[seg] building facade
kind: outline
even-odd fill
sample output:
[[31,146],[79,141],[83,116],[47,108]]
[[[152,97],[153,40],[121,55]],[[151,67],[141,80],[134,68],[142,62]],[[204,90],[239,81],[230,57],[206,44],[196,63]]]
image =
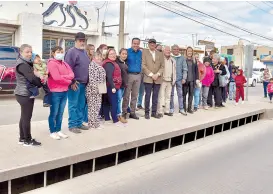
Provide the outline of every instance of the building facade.
[[[221,54],[233,55],[235,64],[237,66],[243,67],[244,65],[244,46],[242,41],[240,41],[239,40],[238,45],[224,46],[221,47]],[[272,47],[260,46],[256,46],[254,47],[253,56],[253,60],[260,60],[261,56],[264,55],[271,55],[271,52],[273,55],[273,49]]]
[[87,38],[87,43],[93,44],[97,46],[102,43],[104,43],[110,46],[117,48],[118,44],[118,40],[117,37],[111,37],[101,36],[102,32],[102,25],[97,22],[97,10],[93,7],[78,8],[77,2],[63,3],[44,1],[39,2],[33,1],[26,2],[26,1],[4,1],[0,3],[0,45],[20,46],[22,44],[31,44],[34,52],[41,55],[44,60],[50,57],[51,49],[56,45],[61,46],[66,50],[74,46],[74,37],[77,32],[82,32],[86,34]]

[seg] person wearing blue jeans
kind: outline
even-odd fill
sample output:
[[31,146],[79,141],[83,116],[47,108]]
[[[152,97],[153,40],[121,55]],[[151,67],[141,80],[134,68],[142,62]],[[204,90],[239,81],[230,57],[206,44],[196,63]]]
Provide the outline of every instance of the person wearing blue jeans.
[[267,88],[267,87],[269,83],[270,82],[264,81],[263,82],[264,96],[264,98],[267,98],[267,93],[268,95]]
[[86,38],[84,33],[80,32],[75,35],[75,47],[70,48],[65,55],[65,63],[69,64],[75,76],[69,89],[68,94],[68,105],[69,117],[68,122],[69,130],[74,133],[81,133],[81,130],[88,130],[89,128],[88,126],[84,126],[82,122],[86,121],[87,110],[85,92],[86,85],[88,81],[88,76],[89,78],[88,71],[90,62],[90,58],[89,58],[85,49]]
[[174,90],[176,86],[177,96],[178,96],[179,112],[182,113],[184,111],[183,106],[183,90],[182,81],[176,81],[175,85],[172,88],[171,96],[170,107],[170,113],[174,113]]
[[179,113],[186,115],[186,112],[184,111],[183,98],[183,84],[185,84],[187,79],[188,66],[187,65],[185,58],[180,53],[179,46],[177,45],[173,45],[172,47],[172,51],[171,56],[175,59],[176,63],[176,82],[175,86],[173,86],[171,94],[170,111],[170,113],[174,113],[174,87],[176,87],[178,99],[179,109]]
[[[67,92],[52,92],[51,95],[51,99],[50,114],[48,119],[50,132],[52,134],[56,133],[59,134],[63,134],[58,132],[62,131],[61,130],[62,123],[64,110],[66,105],[67,99]],[[65,139],[68,136],[64,136]]]
[[117,89],[115,93],[113,93],[112,89],[113,88],[108,86],[107,89],[107,96],[104,96],[108,98],[108,100],[109,104],[104,104],[103,107],[103,112],[105,119],[105,121],[110,121],[111,119],[109,113],[110,112],[111,112],[111,116],[114,124],[119,122],[117,112],[118,106],[117,101],[118,103],[118,93],[119,89],[118,91]]
[[200,103],[200,96],[201,88],[199,87],[195,87],[194,92],[194,111],[197,111],[198,107]]
[[145,86],[143,82],[143,78],[142,78],[139,90],[138,98],[137,105],[138,110],[139,109],[143,109],[142,103],[143,105],[143,99],[145,88]]
[[124,92],[124,88],[120,88],[117,92],[117,98],[118,102],[117,113],[118,116],[121,116],[122,112],[121,108],[122,104],[122,100]]

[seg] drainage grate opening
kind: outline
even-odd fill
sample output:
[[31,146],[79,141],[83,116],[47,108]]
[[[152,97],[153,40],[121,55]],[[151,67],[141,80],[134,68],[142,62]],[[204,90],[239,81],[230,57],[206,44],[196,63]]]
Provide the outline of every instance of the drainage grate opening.
[[70,166],[65,166],[63,167],[47,171],[47,185],[49,185],[59,182],[66,180],[70,178]]
[[218,125],[216,125],[214,130],[214,134],[222,132],[222,124]]
[[0,193],[3,194],[8,194],[8,181],[4,181],[6,182],[0,182]]
[[92,172],[93,164],[93,159],[92,159],[90,160],[89,160],[73,164],[73,177],[75,177],[90,173]]
[[196,139],[199,139],[204,138],[205,134],[205,129],[201,129],[203,130],[198,130],[197,133]]
[[195,133],[197,132],[193,131],[195,132],[192,132],[185,134],[185,137],[184,144],[191,142],[195,140]]
[[231,129],[238,127],[238,120],[233,120],[235,121],[232,121]]
[[21,178],[13,179],[11,182],[11,188],[12,194],[18,194],[29,191],[39,188],[43,187],[44,185],[44,173],[42,172],[43,173],[39,173],[22,177]]
[[132,148],[132,149],[125,150],[118,153],[118,164],[120,164],[128,161],[131,160],[135,159],[136,155],[136,148]]
[[179,136],[178,136],[171,138],[171,147],[170,145],[171,148],[174,147],[181,145],[182,145],[183,139],[183,135]]
[[213,127],[208,127],[210,128],[206,128],[206,132],[205,137],[210,136],[213,134]]
[[224,131],[230,130],[231,124],[231,122],[228,122],[224,124],[223,132]]
[[138,157],[140,157],[154,153],[153,152],[153,143],[145,145],[139,147],[138,150]]
[[165,139],[167,140],[164,140],[156,142],[155,148],[155,152],[158,152],[169,148],[169,139]]
[[96,171],[106,168],[110,167],[115,165],[116,157],[116,153],[111,154],[107,155],[106,155],[95,159],[95,171]]
[[263,117],[264,113],[260,113],[258,119],[259,120]]
[[258,115],[253,115],[253,119],[252,120],[253,122],[258,120]]
[[243,118],[239,120],[239,126],[241,126],[245,125],[245,122],[246,118]]
[[252,123],[251,122],[252,116],[250,116],[246,118],[246,124]]

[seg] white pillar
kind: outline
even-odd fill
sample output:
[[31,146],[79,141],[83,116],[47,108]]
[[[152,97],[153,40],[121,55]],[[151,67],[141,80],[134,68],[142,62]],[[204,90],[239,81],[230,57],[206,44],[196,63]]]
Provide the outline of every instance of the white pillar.
[[41,14],[23,13],[18,14],[18,18],[20,25],[16,34],[15,35],[19,36],[17,39],[16,43],[19,48],[21,44],[28,44],[32,46],[34,52],[42,56],[42,48],[43,28],[43,17]]

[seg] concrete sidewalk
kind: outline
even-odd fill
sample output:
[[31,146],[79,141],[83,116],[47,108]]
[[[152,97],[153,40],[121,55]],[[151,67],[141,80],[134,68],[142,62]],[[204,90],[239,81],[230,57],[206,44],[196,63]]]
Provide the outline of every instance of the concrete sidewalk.
[[32,136],[44,144],[40,147],[25,147],[17,144],[18,138],[18,124],[14,125],[6,125],[0,126],[0,130],[4,135],[0,136],[0,181],[10,180],[15,178],[64,166],[97,157],[138,146],[158,141],[175,136],[201,126],[204,128],[219,124],[218,122],[224,123],[225,119],[230,121],[236,119],[238,116],[252,112],[260,113],[268,107],[269,103],[247,103],[236,107],[230,104],[225,108],[219,109],[201,110],[194,114],[186,117],[176,113],[173,117],[165,117],[159,120],[155,119],[148,120],[142,119],[138,121],[130,120],[126,127],[116,127],[111,124],[107,125],[101,130],[89,130],[77,135],[67,131],[67,119],[63,120],[63,131],[70,136],[68,139],[56,141],[50,138],[49,135],[48,124],[46,120],[32,123]]

